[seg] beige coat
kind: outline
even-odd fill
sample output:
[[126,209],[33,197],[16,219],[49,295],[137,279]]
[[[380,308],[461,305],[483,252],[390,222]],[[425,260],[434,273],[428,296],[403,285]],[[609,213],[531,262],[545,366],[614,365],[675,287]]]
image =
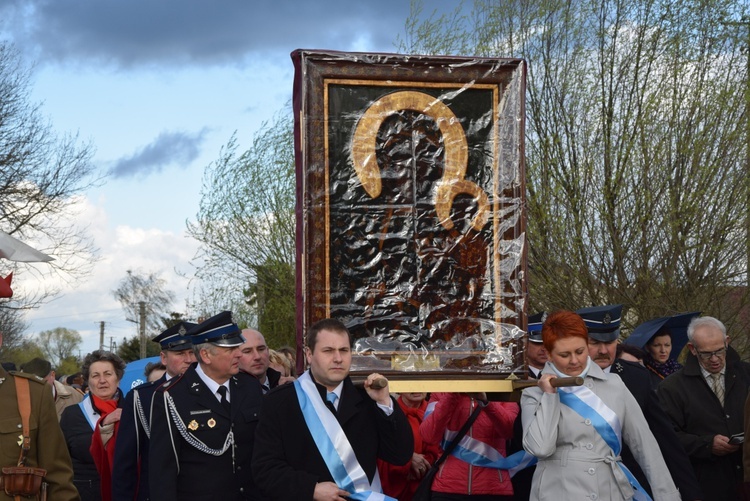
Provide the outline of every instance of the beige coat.
[[65,408],[79,403],[83,400],[84,396],[80,391],[70,386],[62,384],[58,381],[54,381],[54,390],[55,404],[58,420],[59,421]]

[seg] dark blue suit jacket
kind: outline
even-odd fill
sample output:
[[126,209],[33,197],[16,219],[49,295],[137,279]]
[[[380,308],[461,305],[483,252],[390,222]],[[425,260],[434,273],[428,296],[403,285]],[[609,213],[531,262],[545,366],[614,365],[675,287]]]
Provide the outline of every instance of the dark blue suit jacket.
[[[231,414],[224,409],[217,398],[202,381],[194,363],[181,377],[172,379],[155,391],[152,409],[152,431],[149,455],[149,480],[152,499],[160,501],[190,500],[195,501],[245,501],[266,499],[259,495],[253,481],[250,464],[252,456],[255,430],[263,397],[261,386],[257,379],[245,373],[240,373],[230,379]],[[172,411],[165,406],[165,394],[171,396],[180,419],[187,429],[190,441],[179,431]],[[218,456],[210,454],[206,449],[221,450],[231,429],[234,435],[235,447]]]
[[[126,396],[117,436],[114,460],[114,473],[112,477],[112,501],[150,501],[148,478],[148,462],[149,438],[143,425],[142,418],[149,427],[149,423],[152,399],[154,391],[166,381],[166,374],[156,381],[140,385],[129,392]],[[138,396],[140,411],[136,407],[136,396]]]

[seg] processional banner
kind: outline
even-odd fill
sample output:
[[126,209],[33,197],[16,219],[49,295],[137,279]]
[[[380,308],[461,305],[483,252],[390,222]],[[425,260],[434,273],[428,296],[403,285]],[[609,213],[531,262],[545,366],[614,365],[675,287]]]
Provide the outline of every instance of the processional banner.
[[345,323],[355,339],[353,370],[415,377],[522,372],[525,324],[526,270],[524,151],[524,124],[525,64],[523,60],[352,53],[299,50],[291,53],[295,66],[294,102],[297,190],[297,324],[299,340],[310,325],[321,318],[334,317]]

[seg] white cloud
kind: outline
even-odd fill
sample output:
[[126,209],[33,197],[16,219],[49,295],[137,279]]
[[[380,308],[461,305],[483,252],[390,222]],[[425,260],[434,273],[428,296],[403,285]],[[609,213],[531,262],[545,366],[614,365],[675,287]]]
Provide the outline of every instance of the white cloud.
[[58,298],[27,315],[30,326],[29,332],[33,334],[57,327],[65,327],[79,331],[84,340],[81,350],[82,355],[99,347],[99,322],[105,321],[105,347],[109,346],[111,335],[118,344],[125,337],[129,337],[136,333],[135,325],[126,321],[124,313],[119,303],[113,297],[112,292],[129,269],[156,272],[168,283],[167,288],[175,293],[177,299],[174,304],[175,311],[184,311],[188,290],[188,279],[181,275],[190,273],[190,262],[198,247],[198,243],[184,234],[166,231],[150,226],[146,220],[142,226],[128,225],[111,226],[103,206],[104,200],[83,199],[82,204],[82,217],[90,226],[90,231],[100,249],[101,260],[96,264],[90,277],[73,286],[61,282],[57,283],[62,289],[62,293]]

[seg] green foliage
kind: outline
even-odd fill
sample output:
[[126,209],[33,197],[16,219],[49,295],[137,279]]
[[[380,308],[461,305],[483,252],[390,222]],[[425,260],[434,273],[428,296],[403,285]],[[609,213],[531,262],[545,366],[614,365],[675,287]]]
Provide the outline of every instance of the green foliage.
[[18,367],[32,359],[37,357],[47,359],[46,355],[39,344],[33,340],[23,337],[12,346],[7,348],[3,345],[2,353],[0,360],[13,363]]
[[[123,338],[116,351],[116,354],[126,363],[141,359],[140,354],[140,339],[137,335],[130,338]],[[149,340],[146,346],[146,358],[159,355],[161,351],[161,348],[159,344]]]
[[81,366],[80,361],[75,357],[71,356],[64,359],[55,369],[56,374],[57,376],[64,375],[71,375],[81,371]]
[[262,332],[267,344],[272,347],[277,347],[296,344],[295,325],[296,327],[294,290],[295,284],[295,270],[286,262],[270,262],[255,268],[257,280],[244,291],[248,304],[255,307],[258,312],[257,329]]
[[268,339],[294,339],[294,318],[295,298],[294,275],[295,251],[295,175],[292,118],[290,114],[281,114],[271,123],[266,123],[254,139],[251,148],[241,154],[235,137],[223,148],[219,159],[206,169],[197,221],[188,223],[188,233],[202,243],[197,277],[203,284],[190,308],[203,316],[209,316],[225,309],[233,311],[236,320],[241,326],[258,327]]
[[50,362],[53,367],[58,367],[67,359],[74,359],[82,342],[82,337],[77,331],[65,328],[59,327],[51,330],[42,331],[38,336],[38,344],[44,354],[44,358]]

